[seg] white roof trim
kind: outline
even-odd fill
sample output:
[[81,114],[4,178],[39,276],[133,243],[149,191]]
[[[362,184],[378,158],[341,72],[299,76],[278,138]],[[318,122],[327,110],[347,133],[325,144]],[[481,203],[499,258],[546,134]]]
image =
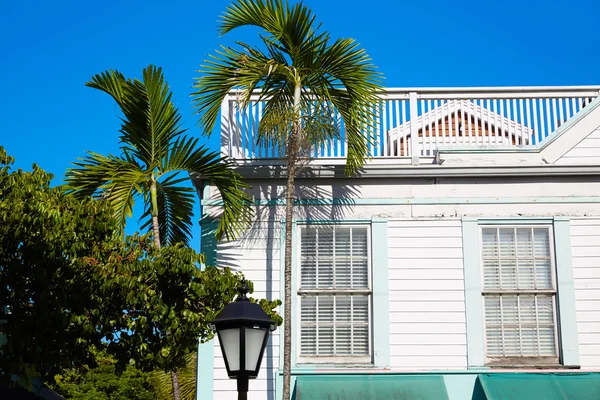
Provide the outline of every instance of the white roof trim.
[[[419,129],[424,126],[426,128],[430,127],[432,123],[448,116],[456,112],[460,112],[464,111],[467,115],[474,116],[478,122],[482,120],[492,126],[498,127],[503,132],[512,132],[510,136],[523,137],[525,144],[528,144],[534,133],[532,129],[498,114],[467,100],[451,100],[417,117],[416,122]],[[410,137],[411,120],[387,131],[389,140],[395,140],[397,135],[401,138],[406,137]]]

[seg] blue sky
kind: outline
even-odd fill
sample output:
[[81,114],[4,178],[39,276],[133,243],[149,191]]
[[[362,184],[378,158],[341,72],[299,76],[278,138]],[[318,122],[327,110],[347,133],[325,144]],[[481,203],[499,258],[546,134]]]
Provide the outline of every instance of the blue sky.
[[[91,76],[110,68],[119,70],[126,75],[139,77],[142,69],[149,64],[162,66],[191,134],[199,135],[189,96],[196,69],[219,44],[231,44],[234,39],[255,40],[255,32],[248,29],[220,38],[216,34],[217,20],[230,1],[117,1],[109,2],[0,0],[0,72],[2,92],[0,99],[0,142],[17,160],[17,167],[28,168],[34,162],[56,175],[58,184],[67,167],[87,150],[103,153],[117,152],[118,110],[108,96],[83,86]],[[433,0],[408,2],[396,0],[346,1],[306,0],[305,4],[311,7],[332,37],[349,36],[358,40],[386,76],[386,87],[530,85],[600,85],[600,2],[596,0],[574,1],[470,1],[454,2]],[[217,134],[205,142],[216,150],[219,140]],[[198,248],[199,229],[195,229],[194,247]],[[135,221],[131,221],[127,231],[136,231]]]

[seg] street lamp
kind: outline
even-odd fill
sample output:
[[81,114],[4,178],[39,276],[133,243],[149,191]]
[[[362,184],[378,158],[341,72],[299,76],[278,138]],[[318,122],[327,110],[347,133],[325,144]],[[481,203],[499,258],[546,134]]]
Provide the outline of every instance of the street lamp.
[[256,378],[258,374],[270,331],[276,330],[275,323],[258,304],[251,302],[245,295],[250,291],[244,279],[239,289],[239,294],[235,302],[228,304],[211,323],[218,336],[228,375],[232,379],[237,379],[238,400],[247,400],[248,380]]

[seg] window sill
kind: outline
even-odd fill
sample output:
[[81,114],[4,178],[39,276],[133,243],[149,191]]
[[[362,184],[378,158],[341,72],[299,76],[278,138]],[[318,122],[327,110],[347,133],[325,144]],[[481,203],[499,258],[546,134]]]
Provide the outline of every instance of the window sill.
[[547,364],[504,364],[500,365],[496,364],[486,364],[485,367],[489,368],[488,372],[495,370],[518,369],[527,369],[550,370],[568,370],[578,369],[582,368],[578,365]]
[[509,357],[507,358],[498,358],[488,359],[485,366],[491,369],[541,369],[545,370],[552,369],[579,369],[579,366],[567,365],[563,365],[559,363],[559,359],[556,357]]

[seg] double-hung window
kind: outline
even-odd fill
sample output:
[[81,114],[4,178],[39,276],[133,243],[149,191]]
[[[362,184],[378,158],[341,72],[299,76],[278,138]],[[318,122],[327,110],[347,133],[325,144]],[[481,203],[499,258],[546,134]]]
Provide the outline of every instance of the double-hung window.
[[300,338],[297,361],[301,363],[372,363],[371,336],[371,280],[370,227],[366,225],[349,226],[345,225],[326,226],[322,225],[304,225],[299,227],[300,248],[299,255],[299,282],[298,289]]
[[538,364],[543,363],[558,364],[557,325],[556,312],[557,308],[556,287],[553,235],[551,226],[522,226],[481,226],[482,289],[485,330],[485,353],[488,364],[502,363],[513,364]]

